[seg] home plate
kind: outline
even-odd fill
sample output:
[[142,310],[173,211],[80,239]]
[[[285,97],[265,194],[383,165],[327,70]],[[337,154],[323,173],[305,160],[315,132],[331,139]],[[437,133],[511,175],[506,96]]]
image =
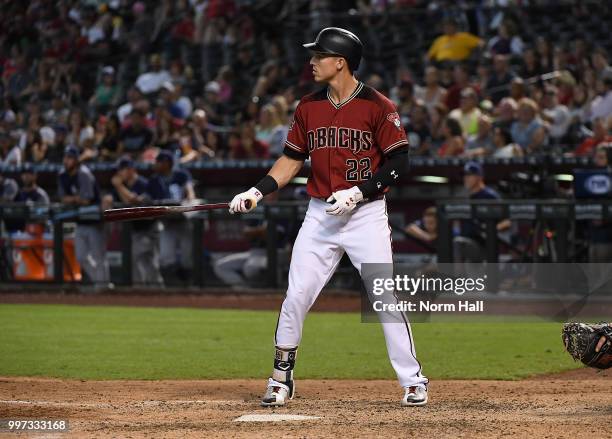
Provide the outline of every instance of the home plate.
[[271,422],[292,421],[296,421],[313,420],[320,419],[320,417],[314,416],[295,415],[287,414],[261,414],[253,414],[243,415],[235,419],[234,418],[234,422]]

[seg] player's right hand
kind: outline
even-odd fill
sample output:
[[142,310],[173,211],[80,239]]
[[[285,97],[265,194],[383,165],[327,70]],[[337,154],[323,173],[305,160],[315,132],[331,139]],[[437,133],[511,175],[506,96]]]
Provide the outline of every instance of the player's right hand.
[[252,187],[248,191],[240,193],[235,196],[230,203],[229,210],[230,214],[239,213],[245,213],[255,209],[259,201],[263,198],[263,194],[256,188]]

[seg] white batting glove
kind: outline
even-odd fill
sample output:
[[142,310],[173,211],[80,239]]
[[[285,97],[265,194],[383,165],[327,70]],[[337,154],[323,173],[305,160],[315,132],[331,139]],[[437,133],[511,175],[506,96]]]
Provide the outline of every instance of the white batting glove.
[[334,203],[332,206],[326,209],[326,214],[341,216],[339,215],[344,215],[354,210],[358,203],[363,200],[363,194],[356,185],[348,189],[335,192],[327,199],[327,202]]
[[248,191],[238,194],[234,197],[230,203],[229,210],[230,214],[239,213],[245,213],[250,211],[256,208],[257,204],[263,197],[262,193],[258,190],[252,186]]

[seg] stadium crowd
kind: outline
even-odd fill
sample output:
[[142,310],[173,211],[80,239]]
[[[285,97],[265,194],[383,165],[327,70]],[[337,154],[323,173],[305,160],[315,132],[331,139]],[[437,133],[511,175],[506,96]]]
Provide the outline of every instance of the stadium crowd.
[[[539,153],[593,156],[612,142],[612,71],[606,22],[607,6],[589,2],[562,2],[571,12],[572,32],[545,23],[528,8],[545,7],[559,2],[376,0],[305,1],[253,0],[42,0],[20,1],[0,0],[0,94],[0,168],[23,165],[22,190],[12,180],[0,177],[1,198],[5,201],[21,200],[48,201],[50,197],[36,185],[35,170],[39,163],[64,163],[67,173],[74,161],[79,169],[50,198],[79,205],[103,202],[106,195],[128,204],[142,202],[142,198],[183,200],[196,197],[188,172],[179,167],[192,162],[231,159],[269,159],[281,155],[294,108],[302,95],[315,89],[308,63],[308,53],[300,46],[327,25],[339,25],[354,30],[365,42],[365,58],[357,78],[389,96],[396,104],[414,155],[434,157],[517,157]],[[118,170],[109,187],[98,187],[86,165],[98,161],[117,163]],[[145,183],[130,170],[140,161],[155,164],[155,177]],[[76,187],[93,178],[93,186],[79,194],[70,184],[76,177]],[[402,32],[412,32],[419,40],[403,40]]]

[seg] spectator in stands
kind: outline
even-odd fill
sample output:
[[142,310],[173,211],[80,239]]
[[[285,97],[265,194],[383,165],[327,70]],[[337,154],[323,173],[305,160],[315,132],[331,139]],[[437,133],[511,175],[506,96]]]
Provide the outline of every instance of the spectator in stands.
[[[217,141],[216,134],[208,129],[208,123],[205,111],[201,109],[197,109],[193,112],[192,119],[190,126],[192,139],[201,158],[214,158],[217,152],[218,143]],[[211,139],[216,139],[212,143]]]
[[537,151],[545,144],[547,135],[546,128],[538,116],[538,106],[535,101],[529,98],[524,98],[518,103],[517,116],[517,120],[512,124],[511,129],[512,138],[513,142],[518,143],[526,154],[530,154]]
[[205,111],[210,124],[219,126],[224,124],[223,115],[223,108],[220,102],[220,97],[221,87],[216,81],[212,81],[205,85],[205,91],[204,100],[201,107]]
[[461,126],[463,134],[467,136],[478,134],[478,121],[482,113],[478,107],[478,97],[474,89],[469,87],[462,90],[461,94],[460,107],[450,112],[449,117],[458,120]]
[[69,122],[69,131],[65,141],[70,145],[74,145],[81,150],[81,160],[88,160],[95,157],[96,153],[93,149],[95,137],[95,131],[87,119],[83,111],[79,109],[73,109],[70,115]]
[[515,75],[509,70],[508,55],[497,54],[494,58],[492,74],[487,83],[485,93],[492,101],[496,104],[503,98],[509,94],[510,85]]
[[133,86],[129,88],[127,94],[128,102],[125,103],[118,108],[117,113],[119,119],[122,124],[128,119],[133,109],[135,109],[137,104],[143,97],[140,91],[137,86]]
[[[186,281],[190,278],[192,268],[192,223],[183,218],[164,220],[160,244],[160,261],[162,274],[167,283],[178,279]],[[195,193],[192,178],[188,171],[178,167],[174,169],[174,155],[169,151],[161,150],[156,158],[154,168],[155,172],[149,182],[147,192],[153,200],[166,202],[171,201],[176,203],[191,202],[195,201]]]
[[426,107],[423,101],[417,99],[410,115],[410,120],[408,124],[404,125],[411,150],[415,155],[429,155],[431,150],[432,136],[429,126],[429,115]]
[[425,69],[424,82],[424,87],[417,87],[415,91],[415,98],[423,101],[429,113],[431,114],[435,106],[439,103],[445,102],[446,96],[446,90],[444,87],[440,86],[438,69],[435,66],[431,65]]
[[277,62],[273,60],[267,62],[262,66],[259,77],[256,82],[252,95],[261,98],[272,95],[279,90],[278,89],[280,80],[280,68]]
[[487,115],[481,115],[478,121],[478,133],[468,136],[464,156],[473,158],[478,157],[483,157],[492,153],[495,147],[494,144],[494,136],[492,120]]
[[14,179],[4,176],[1,169],[0,171],[0,202],[12,202],[17,194],[19,190],[18,184]]
[[94,93],[88,103],[95,108],[98,113],[106,113],[112,107],[116,106],[120,97],[120,90],[115,81],[115,69],[111,66],[105,66],[102,71],[101,77],[102,81],[97,87]]
[[99,159],[105,161],[112,161],[117,159],[120,146],[120,122],[118,116],[115,114],[110,114],[104,124],[102,134],[96,146],[99,152]]
[[[160,255],[159,251],[160,239],[160,223],[156,221],[137,221],[132,224],[132,233],[131,237],[132,247],[132,280],[135,284],[150,286],[163,286],[163,281],[160,270]],[[126,205],[142,205],[150,196],[146,193],[148,186],[148,180],[140,175],[136,169],[134,161],[126,155],[117,162],[117,171],[111,180],[114,199]]]
[[456,20],[449,18],[444,21],[443,26],[444,34],[435,39],[427,53],[427,58],[436,62],[449,61],[462,61],[468,58],[474,49],[481,47],[485,44],[481,39],[474,35],[467,32],[458,32],[458,26]]
[[558,89],[553,86],[548,86],[545,90],[542,99],[542,111],[539,113],[542,119],[550,125],[548,130],[551,141],[555,144],[560,144],[564,138],[571,122],[570,114],[568,108],[564,105],[559,104],[558,99]]
[[543,70],[540,64],[536,50],[532,47],[528,47],[523,51],[522,64],[521,68],[519,72],[522,78],[530,78],[538,76],[542,74]]
[[504,20],[499,24],[498,33],[495,37],[491,38],[487,44],[487,49],[491,56],[502,55],[514,55],[518,56],[522,55],[524,43],[517,34],[516,30],[516,26],[514,22],[510,20]]
[[454,110],[460,106],[461,93],[464,88],[470,87],[470,75],[467,66],[463,64],[458,64],[453,69],[453,84],[449,87],[447,91],[445,104],[449,110]]
[[276,107],[272,104],[267,104],[261,109],[259,123],[256,127],[256,139],[261,142],[268,145],[269,153],[271,157],[276,158],[280,157],[284,148],[288,130],[288,127],[284,126],[281,120]]
[[133,157],[136,157],[152,144],[153,138],[153,133],[145,124],[145,115],[141,110],[135,109],[130,114],[130,125],[127,127],[122,129],[119,134],[119,145],[118,154],[122,154],[126,153]]
[[591,103],[589,114],[591,122],[597,118],[602,118],[606,119],[612,115],[612,72],[608,72],[601,81],[602,87],[602,92],[599,96],[595,97]]
[[494,149],[492,153],[492,157],[497,158],[503,158],[520,157],[523,155],[523,151],[519,145],[512,142],[512,136],[508,130],[497,126],[494,130]]
[[409,123],[409,117],[415,104],[414,88],[414,84],[410,81],[401,81],[396,90],[394,102],[396,104],[397,110],[403,124]]
[[546,73],[554,71],[553,54],[550,44],[545,36],[539,35],[536,40],[536,51],[535,55],[541,67],[541,74]]
[[424,210],[421,220],[420,218],[405,227],[405,232],[411,236],[427,244],[435,243],[437,239],[437,215],[435,206],[431,206]]
[[591,62],[596,74],[597,78],[603,80],[608,76],[612,75],[612,66],[609,65],[609,57],[607,51],[602,47],[598,45],[591,53]]
[[22,158],[22,151],[16,143],[14,138],[8,132],[4,131],[0,131],[0,165],[12,165],[17,166],[21,164]]
[[184,119],[189,115],[184,112],[184,107],[180,106],[178,103],[175,87],[171,82],[167,81],[162,84],[160,92],[160,98],[163,102],[166,109],[172,118],[177,119]]
[[523,79],[519,77],[514,77],[510,84],[510,90],[509,97],[513,99],[517,102],[524,97],[527,97],[527,87]]
[[162,61],[159,54],[152,54],[149,63],[150,70],[142,74],[137,78],[136,85],[140,91],[146,95],[158,92],[163,84],[168,81],[172,81],[168,71],[162,68]]
[[64,124],[60,124],[53,126],[54,135],[54,141],[52,144],[48,144],[47,150],[45,155],[45,159],[53,163],[58,163],[62,162],[64,150],[67,145],[66,139],[68,134],[68,127]]
[[446,120],[448,113],[448,108],[444,104],[440,103],[435,106],[433,111],[430,116],[430,129],[432,140],[435,145],[440,145],[444,141],[445,137],[445,128]]
[[175,82],[177,83],[173,83],[174,89],[174,97],[176,106],[180,109],[183,115],[183,118],[187,118],[190,117],[193,111],[193,104],[190,98],[184,94],[184,88],[182,83]]
[[183,165],[192,162],[197,161],[200,157],[198,146],[193,138],[191,129],[187,124],[183,124],[178,130],[176,134],[177,138],[177,150],[179,158],[178,159],[179,164]]
[[37,185],[37,176],[33,166],[29,163],[25,163],[22,167],[21,176],[22,185],[14,199],[15,202],[28,202],[38,204],[49,204],[50,200],[46,191]]
[[584,140],[575,151],[575,155],[579,156],[590,155],[599,147],[599,145],[612,142],[612,135],[609,129],[606,125],[606,121],[602,118],[598,118],[593,121],[593,130],[592,135]]
[[27,61],[25,55],[21,54],[17,54],[14,59],[14,68],[10,74],[4,76],[6,85],[6,93],[13,98],[22,98],[24,94],[34,83],[35,77],[31,72]]
[[514,123],[518,106],[517,102],[512,98],[508,97],[501,100],[494,110],[495,119],[494,123],[494,127],[499,127],[506,130],[510,130],[513,123]]
[[[75,251],[77,260],[87,276],[97,290],[109,288],[109,268],[106,256],[106,241],[103,222],[78,218],[75,236]],[[65,149],[63,162],[64,168],[60,173],[58,179],[58,195],[62,203],[77,208],[88,206],[99,206],[101,202],[100,192],[95,177],[87,167],[79,163],[79,150],[74,146],[69,146]]]
[[465,146],[465,142],[460,123],[456,119],[449,116],[445,118],[444,131],[445,141],[439,149],[438,152],[438,156],[442,158],[448,157],[459,156],[463,154]]
[[255,133],[255,129],[252,123],[244,123],[239,133],[235,132],[231,134],[228,143],[230,148],[228,158],[235,159],[260,159],[269,157],[269,150],[267,145],[256,139]]
[[29,162],[38,163],[43,162],[46,158],[48,147],[49,144],[53,144],[55,140],[55,133],[50,127],[43,127],[39,130],[34,132],[28,131],[26,134],[26,143],[23,152],[22,151],[24,161]]
[[60,92],[56,92],[53,97],[51,104],[51,108],[45,112],[44,116],[45,122],[51,125],[60,124],[68,124],[70,111],[66,106],[66,96]]

